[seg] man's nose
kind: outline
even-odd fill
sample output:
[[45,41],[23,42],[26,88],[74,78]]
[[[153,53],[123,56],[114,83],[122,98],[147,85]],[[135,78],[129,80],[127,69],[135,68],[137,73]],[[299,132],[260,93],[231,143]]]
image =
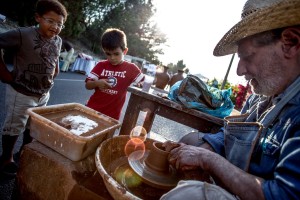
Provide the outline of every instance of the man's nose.
[[238,61],[237,70],[236,72],[238,76],[242,76],[245,75],[247,70],[246,71],[245,63],[243,63],[243,62],[241,59]]

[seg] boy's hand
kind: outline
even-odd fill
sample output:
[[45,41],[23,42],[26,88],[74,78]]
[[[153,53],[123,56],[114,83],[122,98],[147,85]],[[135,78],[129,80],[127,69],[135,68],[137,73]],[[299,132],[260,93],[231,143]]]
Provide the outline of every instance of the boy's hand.
[[108,79],[99,79],[101,80],[97,80],[97,87],[101,90],[105,89],[112,88],[112,87],[108,81]]

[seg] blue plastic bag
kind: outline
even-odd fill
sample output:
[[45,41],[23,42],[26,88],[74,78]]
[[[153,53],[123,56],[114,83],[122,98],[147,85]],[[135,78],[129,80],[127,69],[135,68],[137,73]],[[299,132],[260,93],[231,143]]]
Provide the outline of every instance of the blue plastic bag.
[[234,106],[230,98],[232,92],[231,88],[224,90],[220,90],[214,87],[211,87],[205,83],[200,79],[196,76],[192,75],[188,75],[186,78],[181,81],[176,82],[170,89],[168,95],[169,99],[182,104],[188,108],[196,109],[209,114],[216,117],[223,118],[229,115],[233,111]]

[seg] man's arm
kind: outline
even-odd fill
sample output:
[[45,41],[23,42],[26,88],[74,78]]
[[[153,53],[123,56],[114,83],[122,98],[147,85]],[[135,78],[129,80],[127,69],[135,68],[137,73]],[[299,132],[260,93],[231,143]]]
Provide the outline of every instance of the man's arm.
[[180,170],[187,170],[194,169],[197,167],[210,174],[219,185],[237,196],[242,199],[250,200],[255,199],[257,200],[264,199],[264,196],[262,188],[263,179],[252,175],[245,172],[233,165],[221,156],[209,150],[199,147],[188,145],[181,145],[180,147],[173,149],[170,153],[170,163]]
[[264,196],[262,188],[263,179],[259,177],[254,176],[246,172],[235,166],[228,161],[223,157],[219,155],[214,153],[209,153],[211,154],[207,157],[205,170],[210,174],[219,185],[232,193],[236,195],[241,199],[255,199],[257,200],[264,199]]

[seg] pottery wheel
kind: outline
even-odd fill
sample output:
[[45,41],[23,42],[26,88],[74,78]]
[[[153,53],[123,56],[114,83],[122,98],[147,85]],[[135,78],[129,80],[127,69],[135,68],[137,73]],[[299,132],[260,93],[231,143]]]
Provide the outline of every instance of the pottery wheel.
[[159,188],[170,188],[176,186],[179,180],[174,169],[170,168],[169,172],[163,172],[157,171],[152,169],[146,165],[145,160],[149,154],[149,150],[146,150],[142,158],[138,159],[137,158],[143,153],[140,149],[139,151],[132,152],[128,158],[128,160],[129,164],[134,171],[148,184],[154,187]]

